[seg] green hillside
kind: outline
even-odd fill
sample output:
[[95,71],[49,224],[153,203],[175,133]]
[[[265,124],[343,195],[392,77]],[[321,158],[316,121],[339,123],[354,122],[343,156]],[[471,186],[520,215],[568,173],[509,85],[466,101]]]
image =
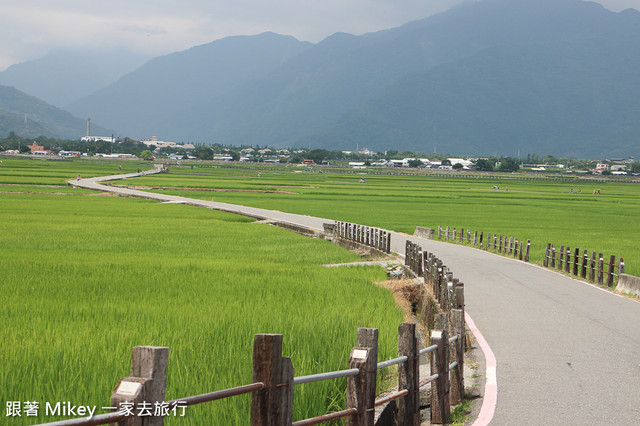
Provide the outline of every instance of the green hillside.
[[[0,85],[0,137],[5,137],[11,132],[24,137],[31,137],[44,136],[65,139],[78,139],[86,134],[86,120],[75,117],[70,113],[10,87]],[[103,135],[111,134],[111,131],[92,124],[92,132]]]

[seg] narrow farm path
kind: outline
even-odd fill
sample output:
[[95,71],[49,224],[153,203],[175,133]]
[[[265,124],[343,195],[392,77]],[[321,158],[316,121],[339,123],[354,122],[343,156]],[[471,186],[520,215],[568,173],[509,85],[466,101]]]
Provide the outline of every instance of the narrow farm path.
[[[497,360],[496,374],[498,387],[497,403],[491,425],[638,425],[640,416],[640,303],[543,268],[469,247],[413,237],[398,233],[391,233],[392,251],[402,253],[407,239],[421,245],[423,249],[435,253],[465,285],[466,310],[484,335]],[[99,182],[138,176],[133,174],[83,179],[70,183],[80,187],[153,199],[199,206],[271,220],[283,221],[322,231],[324,222],[332,224],[333,220],[223,203],[200,200],[117,187],[104,186]],[[488,382],[495,383],[493,371],[488,370]],[[143,174],[157,173],[158,169]]]

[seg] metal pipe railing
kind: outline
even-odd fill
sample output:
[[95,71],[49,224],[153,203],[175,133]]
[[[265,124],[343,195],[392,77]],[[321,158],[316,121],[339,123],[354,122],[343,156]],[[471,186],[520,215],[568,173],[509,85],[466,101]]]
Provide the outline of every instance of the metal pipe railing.
[[228,389],[221,390],[199,395],[174,400],[167,402],[170,409],[178,405],[189,406],[235,396],[262,390],[266,386],[261,382],[240,386]]
[[437,350],[438,346],[436,345],[432,345],[419,351],[419,355],[424,355],[426,354],[434,351]]
[[402,363],[407,361],[409,357],[405,356],[401,356],[401,357],[396,358],[381,362],[377,364],[377,370],[382,369],[393,365]]
[[54,422],[40,424],[40,425],[55,426],[91,426],[108,424],[112,423],[116,423],[123,420],[127,417],[124,413],[120,412],[110,413],[98,415],[94,416],[90,418],[83,418],[63,420]]
[[405,389],[401,391],[400,391],[381,399],[375,401],[374,406],[378,406],[386,403],[392,400],[408,394],[410,392],[406,389]]
[[293,383],[298,384],[308,383],[344,377],[355,376],[359,374],[359,369],[353,368],[354,369],[343,370],[325,373],[314,374],[305,376],[295,377]]
[[436,374],[432,376],[419,383],[419,387],[422,387],[438,379],[439,378],[439,374]]
[[291,423],[294,426],[305,426],[328,422],[337,419],[351,416],[357,413],[357,408],[351,408],[345,410],[316,417],[303,420]]

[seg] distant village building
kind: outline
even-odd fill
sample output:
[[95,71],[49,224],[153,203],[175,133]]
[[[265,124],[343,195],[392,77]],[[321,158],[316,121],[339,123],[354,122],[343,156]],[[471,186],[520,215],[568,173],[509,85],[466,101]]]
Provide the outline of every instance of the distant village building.
[[616,164],[610,166],[610,170],[613,172],[617,172],[626,171],[627,167],[627,165],[625,164]]
[[168,147],[179,149],[187,149],[185,150],[195,149],[195,146],[192,144],[179,144],[175,142],[169,141],[164,141],[158,140],[156,136],[152,136],[152,138],[148,139],[142,139],[141,142],[147,146],[155,146],[157,150]]
[[453,165],[457,164],[461,164],[462,166],[467,168],[473,165],[473,162],[470,160],[468,160],[460,158],[448,158],[448,161],[450,161],[450,164]]
[[51,154],[51,150],[46,150],[45,151],[44,146],[36,145],[38,144],[34,141],[32,144],[27,147],[30,149],[31,154],[38,155],[46,155]]
[[103,141],[112,143],[116,141],[114,137],[102,136],[85,136],[81,138],[82,143],[83,142],[92,142]]

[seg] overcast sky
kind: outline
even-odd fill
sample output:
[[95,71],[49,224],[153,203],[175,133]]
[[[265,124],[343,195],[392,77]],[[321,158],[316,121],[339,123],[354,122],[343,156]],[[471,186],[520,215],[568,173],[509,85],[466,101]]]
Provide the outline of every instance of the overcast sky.
[[[98,50],[123,47],[153,56],[172,52],[232,35],[250,35],[268,31],[293,36],[300,40],[317,42],[337,31],[359,34],[393,27],[443,11],[465,0],[0,0],[0,72],[12,64],[38,58],[57,48],[91,48]],[[640,10],[640,0],[597,0],[601,4],[614,12],[631,7]]]

